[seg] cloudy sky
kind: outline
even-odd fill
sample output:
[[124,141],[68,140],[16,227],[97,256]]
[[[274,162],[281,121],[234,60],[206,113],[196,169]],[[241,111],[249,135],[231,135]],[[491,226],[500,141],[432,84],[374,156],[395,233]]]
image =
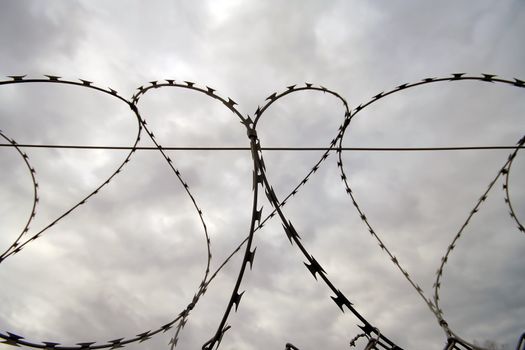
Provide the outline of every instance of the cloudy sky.
[[[460,72],[496,74],[504,79],[525,78],[525,4],[520,1],[257,1],[20,1],[0,3],[0,75],[37,78],[49,73],[69,80],[86,79],[129,100],[139,86],[167,79],[215,88],[220,96],[234,99],[241,114],[252,116],[270,94],[307,82],[336,91],[354,108],[399,85]],[[94,196],[0,264],[0,334],[17,334],[34,343],[55,342],[70,346],[84,342],[104,343],[154,330],[172,321],[191,301],[205,275],[208,255],[202,223],[184,187],[159,152],[138,150],[118,174]],[[342,158],[349,185],[369,224],[426,296],[432,298],[436,271],[446,250],[478,201],[507,160],[512,150],[409,152],[344,151]],[[347,193],[333,152],[282,210],[300,234],[305,247],[323,267],[332,282],[370,323],[403,349],[443,349],[447,337],[425,303],[370,234]],[[237,312],[231,314],[220,349],[281,349],[289,342],[301,349],[348,349],[350,340],[360,333],[359,320],[348,311],[342,314],[330,298],[334,293],[303,266],[304,256],[288,240],[276,216],[255,233],[256,256],[240,287],[244,294]],[[473,81],[435,82],[384,97],[355,115],[341,144],[345,147],[427,147],[515,145],[525,134],[523,89],[507,84]],[[448,260],[441,282],[440,305],[452,330],[467,341],[481,343],[490,340],[511,350],[525,329],[525,238],[509,214],[501,175],[465,230]],[[132,146],[138,133],[137,119],[127,104],[110,95],[71,85],[37,83],[0,85],[0,129],[6,137],[21,144]],[[210,272],[215,271],[249,232],[252,203],[252,159],[249,151],[193,151],[167,151],[202,212],[211,243]],[[139,111],[162,146],[249,147],[244,126],[222,103],[186,89],[165,88],[149,90],[138,102]],[[38,183],[39,203],[25,240],[41,231],[105,182],[126,158],[130,150],[24,148]],[[280,99],[265,112],[256,128],[263,147],[326,147],[336,135],[345,115],[344,105],[331,94],[303,90]],[[14,148],[0,146],[0,253],[4,252],[20,234],[33,210],[34,186],[28,166]],[[215,334],[235,284],[242,257],[242,250],[223,268],[200,299],[179,336],[178,349],[198,349]],[[279,199],[289,194],[322,156],[322,151],[263,151],[267,176]],[[510,199],[517,217],[525,221],[525,158],[518,152],[509,175]],[[126,348],[145,350],[168,349],[175,329]],[[271,206],[260,190],[258,207],[263,207],[263,217],[271,213]],[[139,146],[154,145],[143,132]],[[361,350],[367,344],[361,339],[356,344]]]

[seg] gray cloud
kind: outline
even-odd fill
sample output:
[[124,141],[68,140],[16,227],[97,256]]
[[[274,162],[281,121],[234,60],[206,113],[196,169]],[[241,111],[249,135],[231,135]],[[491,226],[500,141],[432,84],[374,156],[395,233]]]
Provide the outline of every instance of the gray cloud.
[[[239,110],[251,116],[267,96],[292,84],[317,83],[339,92],[353,107],[398,84],[455,72],[494,73],[506,78],[524,77],[523,6],[520,2],[447,2],[441,3],[384,1],[375,3],[294,1],[232,2],[83,2],[77,3],[21,1],[3,4],[0,19],[0,69],[3,74],[56,74],[72,79],[79,77],[113,87],[127,97],[151,80],[167,79],[188,80],[216,88],[219,94],[239,102]],[[191,201],[159,153],[141,151],[107,187],[18,254],[4,261],[0,270],[1,329],[39,341],[81,342],[129,337],[169,322],[189,303],[204,274],[207,253],[202,226]],[[429,297],[442,254],[484,190],[506,160],[508,151],[397,153],[344,152],[343,158],[349,182],[372,227]],[[367,231],[342,184],[335,153],[284,207],[310,253],[321,263],[332,281],[381,332],[406,349],[442,349],[446,337],[428,309]],[[257,252],[253,269],[247,273],[240,290],[246,290],[239,309],[227,322],[232,325],[220,347],[226,349],[274,349],[290,341],[302,349],[345,348],[358,332],[359,321],[348,312],[341,314],[326,287],[303,267],[304,257],[288,241],[276,217],[256,233]],[[438,83],[386,97],[359,113],[352,121],[343,142],[344,147],[385,146],[511,145],[524,135],[522,88],[477,82]],[[507,211],[499,181],[457,245],[444,272],[441,305],[451,326],[468,340],[493,340],[511,349],[524,328],[523,271],[523,238]],[[86,89],[48,85],[0,86],[0,129],[19,142],[40,143],[130,145],[136,133],[136,119],[126,105]],[[249,152],[168,152],[203,212],[211,239],[213,271],[248,233],[251,205],[251,160]],[[162,146],[247,146],[249,142],[241,124],[223,105],[192,92],[169,89],[150,90],[138,105]],[[122,150],[26,150],[37,173],[41,201],[30,233],[45,226],[105,180],[126,155]],[[305,92],[288,96],[270,107],[257,126],[263,146],[327,146],[345,115],[340,102],[328,95]],[[1,147],[0,248],[8,247],[31,211],[31,179],[21,159],[11,148]],[[226,266],[197,305],[181,335],[179,349],[198,349],[214,334],[235,283],[242,251]],[[264,152],[268,176],[280,199],[290,192],[321,156],[320,152]],[[516,214],[524,221],[523,162],[519,153],[511,177],[511,194]],[[172,331],[128,348],[144,350],[167,348]],[[272,208],[263,197],[259,204],[268,216]],[[153,145],[144,134],[141,145]]]

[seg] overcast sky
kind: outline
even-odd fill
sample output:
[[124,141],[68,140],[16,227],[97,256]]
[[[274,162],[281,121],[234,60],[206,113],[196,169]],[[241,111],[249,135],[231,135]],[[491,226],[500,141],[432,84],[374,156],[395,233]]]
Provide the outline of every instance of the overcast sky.
[[[37,78],[49,73],[69,80],[86,79],[130,99],[140,86],[168,78],[214,88],[220,96],[237,101],[240,113],[252,116],[270,94],[307,82],[338,92],[353,108],[398,85],[463,72],[477,76],[487,72],[509,80],[525,78],[525,4],[521,1],[191,1],[18,1],[0,3],[0,75]],[[64,345],[127,338],[168,324],[190,303],[206,272],[206,240],[200,219],[184,188],[159,152],[138,150],[124,167],[99,193],[0,265],[0,332],[17,334],[32,342],[56,342]],[[433,152],[343,152],[344,169],[355,198],[376,233],[427,296],[432,297],[436,271],[446,250],[478,201],[513,150]],[[304,245],[361,315],[403,349],[443,349],[447,338],[433,314],[367,230],[343,184],[334,152],[283,209],[301,236]],[[283,349],[288,341],[303,350],[348,349],[350,340],[360,333],[360,321],[347,310],[343,315],[330,298],[334,294],[303,266],[304,257],[285,235],[277,216],[255,233],[257,250],[252,270],[248,270],[240,288],[246,291],[236,313],[231,314],[220,349]],[[471,81],[431,83],[382,98],[354,116],[342,142],[344,147],[428,147],[514,145],[525,133],[525,90],[508,84]],[[448,259],[442,280],[440,305],[452,330],[468,341],[493,341],[512,350],[525,327],[525,238],[505,203],[504,178],[500,176]],[[138,130],[137,119],[127,104],[112,96],[81,87],[52,84],[13,84],[0,86],[0,131],[20,144],[133,146]],[[249,232],[252,202],[252,163],[250,151],[168,151],[202,212],[211,241],[212,273]],[[150,89],[137,105],[161,146],[249,147],[244,125],[222,103],[183,88]],[[31,166],[35,169],[39,201],[27,238],[39,232],[107,180],[130,152],[125,150],[25,149]],[[336,135],[346,112],[340,100],[329,94],[304,90],[287,96],[268,108],[256,128],[263,147],[326,147]],[[12,148],[0,146],[0,254],[10,246],[23,229],[33,206],[33,180],[24,159]],[[235,284],[243,252],[239,253],[221,270],[191,314],[179,338],[179,349],[198,349],[215,334]],[[267,175],[279,199],[288,195],[322,156],[322,151],[287,152],[263,151]],[[525,223],[525,158],[518,152],[509,177],[510,198],[517,217]],[[127,348],[145,350],[168,349],[174,329]],[[258,201],[264,217],[272,212],[262,190]],[[139,146],[153,146],[144,133]],[[356,348],[363,349],[366,343],[360,338]]]

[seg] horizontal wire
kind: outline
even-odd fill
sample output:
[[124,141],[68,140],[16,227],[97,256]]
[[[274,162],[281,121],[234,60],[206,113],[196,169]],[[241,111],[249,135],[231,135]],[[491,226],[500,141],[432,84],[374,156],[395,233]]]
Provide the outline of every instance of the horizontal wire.
[[[525,146],[451,146],[449,147],[340,147],[329,148],[327,147],[261,147],[261,150],[270,151],[325,151],[331,149],[335,151],[445,151],[468,150],[499,150],[525,148]],[[134,147],[126,146],[105,146],[73,145],[30,144],[15,144],[20,148],[42,148],[65,149],[119,150],[130,150]],[[179,147],[136,147],[135,150],[153,150],[188,151],[250,151],[250,147]],[[15,145],[8,143],[0,143],[0,147],[14,147]]]

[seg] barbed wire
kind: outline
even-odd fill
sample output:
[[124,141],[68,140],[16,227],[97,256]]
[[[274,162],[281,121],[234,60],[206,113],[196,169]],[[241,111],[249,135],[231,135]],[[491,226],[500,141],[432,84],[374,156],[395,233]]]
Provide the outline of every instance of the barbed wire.
[[[338,165],[341,171],[341,175],[346,191],[351,198],[353,204],[372,237],[374,237],[381,249],[387,254],[389,258],[396,267],[404,276],[408,282],[424,301],[432,312],[440,325],[450,339],[455,339],[463,345],[475,349],[479,348],[474,345],[464,340],[451,330],[448,324],[443,317],[443,312],[439,306],[439,291],[444,268],[452,251],[455,247],[462,234],[469,223],[472,216],[478,211],[480,206],[487,198],[488,194],[496,182],[499,178],[501,174],[507,174],[507,182],[509,169],[515,156],[525,141],[525,136],[514,147],[514,151],[509,157],[506,163],[491,182],[486,190],[470,213],[468,217],[448,247],[446,252],[436,273],[436,280],[434,284],[434,294],[433,299],[426,296],[422,288],[413,279],[410,275],[407,269],[403,267],[399,260],[381,239],[377,231],[373,228],[365,214],[357,202],[354,194],[350,187],[347,174],[345,173],[342,155],[341,151],[338,151],[339,157]],[[451,82],[463,80],[471,80],[492,83],[500,83],[507,84],[521,88],[525,87],[524,82],[518,79],[512,81],[498,78],[494,75],[488,74],[482,74],[482,76],[465,76],[465,73],[455,73],[452,77],[440,78],[428,78],[416,83],[408,84],[403,84],[389,91],[380,93],[364,104],[357,106],[346,121],[341,131],[345,133],[352,120],[358,113],[379,100],[388,96],[408,89],[427,84],[438,83]],[[516,217],[511,204],[508,193],[506,201],[511,209],[511,216]],[[518,224],[518,228],[523,232],[523,227],[516,218]],[[343,136],[339,141],[339,147],[342,146]],[[503,187],[508,191],[508,184]]]
[[15,240],[8,248],[5,252],[0,255],[0,262],[4,261],[4,256],[11,251],[20,251],[19,243],[23,236],[29,232],[29,227],[31,223],[36,216],[36,210],[38,201],[39,203],[38,190],[38,183],[36,179],[36,170],[31,166],[28,155],[21,150],[18,146],[15,140],[8,138],[0,129],[0,136],[9,142],[9,143],[17,152],[22,158],[30,174],[32,182],[33,188],[33,201],[29,216],[25,224],[17,238]]
[[[84,204],[101,191],[121,172],[138,150],[151,150],[159,152],[172,173],[183,187],[201,223],[207,251],[205,270],[192,299],[170,322],[130,338],[117,338],[106,343],[86,342],[66,346],[54,341],[35,342],[9,331],[0,334],[3,344],[41,349],[73,350],[112,349],[123,347],[128,344],[147,341],[156,335],[173,329],[174,333],[169,343],[171,349],[176,348],[181,333],[193,309],[221,271],[244,246],[244,253],[234,287],[216,331],[210,339],[202,346],[203,350],[217,349],[226,333],[231,327],[227,322],[233,309],[237,310],[244,292],[239,292],[249,264],[251,270],[255,258],[254,235],[268,221],[276,216],[280,219],[285,235],[306,259],[305,266],[315,279],[321,281],[334,294],[331,299],[344,314],[346,307],[357,319],[362,332],[349,341],[349,346],[355,346],[359,338],[369,339],[363,350],[381,349],[396,350],[402,349],[362,315],[348,298],[330,279],[320,263],[307,249],[301,240],[300,232],[285,214],[283,208],[286,204],[315,174],[332,152],[337,154],[337,164],[344,187],[361,219],[374,239],[411,286],[423,300],[444,331],[447,341],[445,349],[477,350],[481,348],[464,340],[448,324],[439,305],[439,294],[444,268],[451,254],[473,215],[477,212],[500,177],[504,177],[504,198],[509,210],[509,214],[521,232],[525,231],[512,204],[510,192],[510,176],[512,164],[519,150],[524,147],[525,136],[514,146],[477,146],[393,148],[342,147],[342,143],[351,122],[357,114],[370,105],[390,95],[426,84],[469,80],[510,85],[521,88],[525,87],[524,81],[518,79],[506,80],[491,74],[470,77],[464,73],[455,73],[448,77],[424,79],[418,82],[402,84],[391,90],[377,94],[371,100],[352,109],[341,95],[327,88],[309,83],[289,86],[286,90],[269,95],[264,105],[256,109],[253,120],[249,115],[244,116],[234,107],[238,104],[229,97],[221,97],[215,89],[188,81],[179,82],[172,79],[151,82],[138,90],[129,100],[122,97],[114,89],[98,87],[88,80],[71,81],[50,74],[43,78],[27,78],[23,76],[10,76],[10,80],[0,81],[0,85],[21,84],[59,84],[91,89],[111,96],[128,106],[137,121],[136,135],[132,146],[87,146],[83,145],[19,144],[1,130],[0,135],[5,141],[0,146],[13,148],[23,160],[31,176],[33,187],[33,205],[28,218],[15,240],[0,256],[0,263],[24,249],[32,242],[42,237],[56,224]],[[482,195],[448,247],[437,270],[433,298],[427,297],[423,290],[384,242],[359,205],[356,197],[350,186],[349,176],[345,170],[342,155],[343,151],[426,151],[471,150],[478,149],[512,149],[512,152]],[[166,152],[172,150],[250,150],[253,164],[251,219],[247,235],[212,274],[210,270],[212,258],[211,241],[203,212],[189,186],[173,161]],[[222,104],[236,116],[244,127],[249,141],[249,147],[164,147],[160,145],[139,108],[140,99],[152,90],[166,88],[183,89],[205,95]],[[36,233],[30,234],[30,224],[36,216],[39,199],[36,171],[31,165],[25,148],[112,149],[129,151],[113,172],[90,193],[50,222]],[[306,91],[331,95],[343,105],[344,111],[341,124],[327,147],[263,147],[256,131],[258,122],[269,107],[286,96]],[[268,179],[263,151],[287,151],[324,150],[319,159],[291,191],[280,200]],[[259,189],[263,192],[273,209],[264,217],[260,202]],[[143,132],[147,134],[155,147],[138,146]],[[290,343],[286,343],[285,349],[299,349]]]

